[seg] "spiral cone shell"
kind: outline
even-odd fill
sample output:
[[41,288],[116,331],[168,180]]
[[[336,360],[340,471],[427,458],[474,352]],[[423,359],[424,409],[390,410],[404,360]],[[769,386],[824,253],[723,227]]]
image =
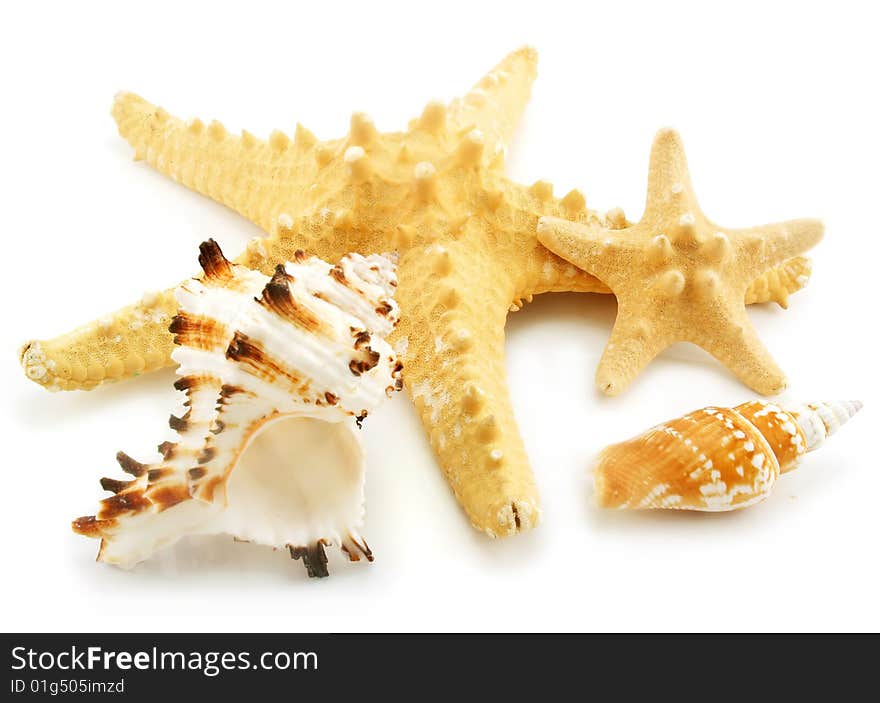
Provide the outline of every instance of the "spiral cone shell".
[[595,498],[599,507],[642,509],[666,508],[705,511],[726,511],[746,507],[767,498],[780,474],[796,468],[803,454],[816,448],[861,408],[861,402],[849,401],[807,404],[788,410],[778,405],[762,401],[751,401],[732,408],[707,407],[661,424],[630,440],[607,447],[600,455],[594,473]]

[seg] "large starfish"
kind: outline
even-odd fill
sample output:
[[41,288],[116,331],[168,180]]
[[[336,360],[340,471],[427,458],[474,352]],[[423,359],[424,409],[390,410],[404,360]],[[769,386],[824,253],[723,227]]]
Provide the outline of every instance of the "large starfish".
[[555,253],[601,279],[611,288],[618,300],[618,317],[595,376],[598,387],[611,396],[624,390],[643,367],[668,345],[680,341],[692,342],[712,354],[745,383],[760,393],[774,394],[786,387],[785,377],[759,339],[746,314],[744,300],[748,286],[757,276],[814,246],[822,238],[824,227],[819,220],[803,219],[736,230],[717,226],[702,213],[694,193],[680,136],[669,128],[658,133],[651,152],[646,210],[639,224],[612,233],[605,228],[578,224],[549,217],[539,220],[538,240]]
[[[502,174],[506,148],[526,103],[536,67],[536,52],[526,47],[507,56],[466,95],[447,105],[432,101],[404,132],[381,134],[364,114],[352,115],[349,135],[324,143],[298,125],[293,140],[276,131],[264,142],[249,133],[230,135],[219,122],[182,121],[133,94],[118,94],[112,111],[122,136],[135,148],[135,155],[175,180],[232,208],[263,228],[270,237],[252,240],[237,261],[268,274],[300,248],[332,261],[349,252],[378,253],[394,250],[400,253],[398,298],[402,313],[395,344],[405,362],[405,382],[450,485],[474,525],[494,537],[534,527],[540,515],[535,485],[515,422],[505,378],[504,328],[507,312],[540,293],[554,291],[609,292],[607,286],[541,247],[534,232],[540,215],[561,216],[580,223],[621,227],[627,224],[620,210],[604,215],[586,209],[583,195],[575,189],[559,200],[544,180],[529,187],[513,183]],[[173,347],[168,325],[176,310],[171,291],[147,294],[140,302],[58,338],[24,345],[21,360],[29,377],[50,389],[82,389],[168,365]],[[757,279],[750,294],[755,301],[782,300],[803,284],[783,271],[775,278]],[[791,271],[808,266],[805,259],[787,263]]]

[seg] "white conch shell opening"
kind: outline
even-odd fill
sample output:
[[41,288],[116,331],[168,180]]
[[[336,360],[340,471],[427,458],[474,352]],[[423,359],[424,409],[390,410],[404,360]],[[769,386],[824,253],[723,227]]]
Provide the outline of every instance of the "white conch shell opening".
[[[362,522],[364,514],[364,455],[356,430],[348,423],[327,423],[310,417],[294,417],[272,422],[253,440],[230,478],[227,489],[228,507],[223,512],[223,531],[257,543],[305,545],[329,538],[339,547]],[[349,527],[341,532],[341,526]]]
[[324,546],[339,546],[357,561],[361,555],[372,561],[372,554],[359,532],[364,519],[364,455],[356,430],[349,423],[328,423],[313,418],[288,416],[266,423],[253,437],[231,474],[227,486],[225,506],[198,500],[183,501],[161,512],[147,512],[131,517],[120,530],[105,538],[100,557],[103,561],[129,569],[159,549],[171,546],[183,536],[229,534],[240,540],[269,546],[288,545],[293,553],[298,549],[311,575],[327,575]]
[[394,391],[402,389],[402,365],[384,338],[398,322],[398,307],[392,297],[396,283],[394,263],[383,256],[346,255],[335,266],[297,251],[294,262],[278,267],[272,278],[227,261],[211,240],[200,247],[204,277],[185,281],[175,292],[180,308],[170,327],[178,346],[171,356],[179,363],[175,387],[184,394],[185,413],[168,420],[178,439],[160,445],[162,460],[148,466],[120,453],[116,459],[133,480],[103,479],[102,486],[116,495],[104,500],[97,515],[75,520],[74,530],[103,540],[99,560],[130,567],[186,535],[227,533],[240,540],[290,549],[292,558],[302,559],[311,576],[327,576],[325,546],[337,545],[354,561],[373,558],[362,535],[364,459],[354,427]]

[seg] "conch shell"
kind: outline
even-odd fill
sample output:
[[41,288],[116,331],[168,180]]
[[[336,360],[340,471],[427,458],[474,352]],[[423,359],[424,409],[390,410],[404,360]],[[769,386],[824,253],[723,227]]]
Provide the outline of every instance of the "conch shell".
[[97,515],[76,519],[73,530],[102,540],[98,559],[129,568],[186,535],[227,533],[239,540],[289,548],[292,558],[302,558],[311,576],[327,576],[325,546],[337,545],[354,561],[373,557],[362,536],[364,458],[355,428],[385,397],[402,388],[402,365],[384,338],[396,325],[400,313],[393,296],[396,283],[395,264],[385,256],[348,254],[334,266],[298,251],[294,261],[278,267],[272,277],[227,261],[215,241],[203,242],[199,259],[205,275],[184,282],[174,291],[180,308],[170,327],[176,346],[172,357],[178,365],[175,388],[184,393],[186,411],[168,421],[177,438],[160,444],[161,461],[143,465],[120,451],[116,459],[133,480],[102,479],[102,487],[116,494],[102,501]]
[[789,409],[765,401],[751,401],[732,408],[707,407],[659,425],[630,440],[607,447],[600,455],[594,473],[595,498],[598,506],[608,508],[655,509],[660,508],[705,511],[729,511],[755,504],[768,496],[779,475],[796,468],[803,454],[815,449],[863,406],[857,401],[815,403]]

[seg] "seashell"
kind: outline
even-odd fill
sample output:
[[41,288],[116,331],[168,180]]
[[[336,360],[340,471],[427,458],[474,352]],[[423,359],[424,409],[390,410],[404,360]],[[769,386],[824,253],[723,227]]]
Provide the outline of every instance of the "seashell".
[[186,535],[226,533],[242,541],[289,548],[292,557],[303,560],[311,576],[327,576],[325,546],[337,545],[354,561],[373,556],[359,531],[363,521],[364,456],[355,428],[385,397],[402,388],[402,365],[384,338],[396,325],[400,311],[392,296],[396,283],[395,264],[384,256],[348,254],[335,266],[297,251],[294,261],[278,267],[272,277],[227,261],[213,239],[201,245],[202,278],[185,281],[174,291],[180,308],[170,327],[176,346],[171,356],[178,365],[175,388],[184,393],[185,412],[168,420],[177,437],[160,445],[161,461],[144,465],[121,453],[116,458],[132,480],[102,479],[102,486],[116,494],[102,501],[98,514],[73,521],[74,531],[102,539],[98,560],[129,568]]
[[707,407],[659,425],[632,439],[606,447],[600,455],[594,473],[595,496],[598,506],[610,508],[653,509],[661,508],[706,511],[729,511],[755,504],[768,496],[779,475],[796,468],[803,454],[815,449],[863,406],[859,401],[816,403],[788,409],[765,401],[751,401],[732,408]]

